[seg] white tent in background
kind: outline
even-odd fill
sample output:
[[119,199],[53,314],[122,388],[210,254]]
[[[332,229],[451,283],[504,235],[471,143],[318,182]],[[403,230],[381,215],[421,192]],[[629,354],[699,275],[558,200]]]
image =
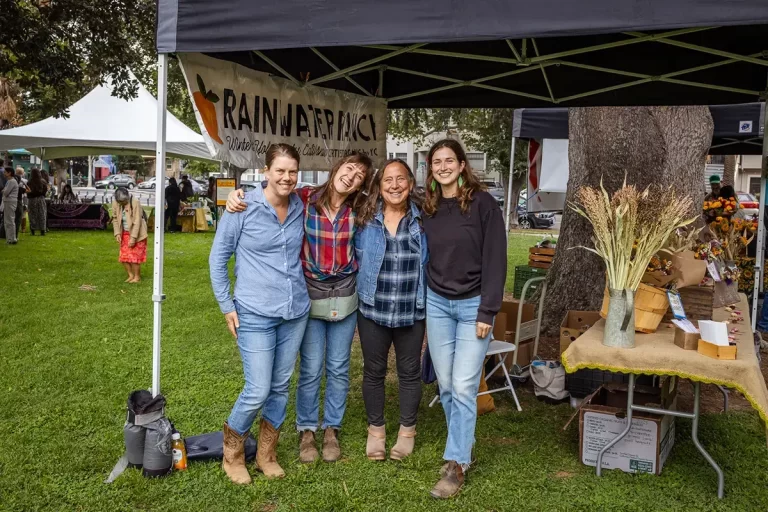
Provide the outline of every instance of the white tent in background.
[[[0,151],[18,148],[24,148],[43,159],[51,159],[104,154],[127,154],[154,155],[158,138],[157,129],[157,100],[139,83],[137,98],[125,100],[112,95],[112,88],[110,83],[97,87],[69,108],[69,118],[48,118],[39,122],[16,128],[0,131]],[[212,159],[202,136],[189,128],[168,111],[167,116],[167,156],[188,159]]]

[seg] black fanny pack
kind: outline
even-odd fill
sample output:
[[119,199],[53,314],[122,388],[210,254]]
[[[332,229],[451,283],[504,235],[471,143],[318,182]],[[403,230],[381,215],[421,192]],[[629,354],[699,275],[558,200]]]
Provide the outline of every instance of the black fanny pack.
[[319,300],[331,298],[340,298],[352,296],[356,291],[356,274],[352,274],[342,278],[320,281],[308,278],[306,280],[308,293],[311,300]]
[[343,278],[321,281],[306,279],[308,294],[311,300],[310,317],[317,319],[329,321],[340,321],[354,312],[357,308],[356,273]]

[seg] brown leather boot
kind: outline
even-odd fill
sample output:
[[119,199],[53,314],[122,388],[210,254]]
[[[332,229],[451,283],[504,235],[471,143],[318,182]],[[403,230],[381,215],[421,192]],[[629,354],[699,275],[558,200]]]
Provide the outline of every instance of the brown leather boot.
[[401,425],[398,433],[397,442],[390,452],[390,459],[396,460],[400,461],[410,455],[413,451],[415,443],[415,439],[416,433],[415,426],[407,427]]
[[277,457],[276,450],[279,438],[279,430],[275,429],[268,421],[261,419],[257,450],[256,464],[256,468],[264,474],[268,479],[279,478],[283,478],[285,473],[277,461]]
[[366,448],[366,454],[369,460],[378,461],[382,461],[386,459],[386,441],[385,426],[378,426],[369,425],[368,430],[368,434]]
[[325,429],[323,444],[323,460],[326,462],[335,462],[339,460],[341,455],[340,445],[338,439],[338,429],[330,428]]
[[445,476],[434,486],[430,493],[434,498],[444,499],[452,497],[458,494],[464,483],[464,474],[461,466],[455,461],[449,461]]
[[[441,468],[439,472],[439,474],[441,478],[445,476],[447,472],[450,462],[446,462]],[[471,464],[474,465],[477,461],[474,450],[474,446],[471,453]]]
[[227,423],[223,424],[223,462],[222,467],[227,475],[233,483],[242,485],[251,484],[252,480],[245,463],[245,442],[249,435],[249,431],[241,436],[229,427]]
[[316,447],[315,432],[310,430],[306,430],[301,433],[300,440],[300,463],[313,463],[318,459],[319,455],[318,451]]

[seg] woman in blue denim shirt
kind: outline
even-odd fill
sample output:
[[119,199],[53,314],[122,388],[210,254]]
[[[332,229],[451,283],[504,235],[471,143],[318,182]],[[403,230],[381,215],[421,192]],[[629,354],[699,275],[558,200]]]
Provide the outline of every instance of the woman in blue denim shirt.
[[[269,478],[281,478],[285,474],[275,458],[280,428],[285,419],[289,384],[307,322],[310,303],[299,256],[304,236],[302,201],[293,193],[298,177],[299,154],[291,145],[274,143],[266,152],[266,184],[246,194],[247,209],[242,212],[225,214],[218,227],[209,260],[213,290],[231,333],[237,340],[243,364],[245,384],[224,426],[223,469],[234,483],[247,484],[252,481],[245,464],[244,445],[257,413],[262,410],[257,451],[257,468]],[[234,300],[230,294],[228,262],[234,253],[235,257],[235,275]]]
[[387,362],[390,346],[394,343],[399,383],[400,425],[397,441],[390,453],[390,459],[401,460],[413,452],[417,414],[421,396],[420,359],[425,330],[425,277],[424,268],[428,258],[426,238],[421,227],[421,211],[409,198],[415,183],[412,172],[403,160],[388,160],[374,178],[367,202],[360,213],[365,226],[355,236],[355,247],[359,268],[357,285],[359,298],[358,326],[364,362],[363,395],[369,424],[366,453],[369,460],[382,460],[386,458],[384,409]]

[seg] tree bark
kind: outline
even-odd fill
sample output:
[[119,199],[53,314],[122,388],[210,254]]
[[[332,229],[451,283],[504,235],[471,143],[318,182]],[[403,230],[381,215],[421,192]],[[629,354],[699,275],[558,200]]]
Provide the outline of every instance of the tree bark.
[[726,155],[724,159],[724,167],[723,186],[729,185],[735,188],[735,181],[736,159],[736,155]]
[[[704,193],[704,167],[713,132],[713,122],[707,107],[601,107],[597,108],[570,108],[569,113],[569,178],[566,195],[567,205],[576,202],[576,191],[582,186],[599,187],[601,182],[610,195],[621,187],[626,177],[626,182],[642,189],[652,184],[674,187],[678,194],[692,196],[695,205],[702,204]],[[547,295],[545,299],[542,330],[545,335],[556,335],[563,317],[568,310],[596,311],[600,309],[605,283],[605,265],[599,257],[579,247],[593,247],[593,232],[590,223],[570,208],[565,209],[555,257],[547,277]]]

